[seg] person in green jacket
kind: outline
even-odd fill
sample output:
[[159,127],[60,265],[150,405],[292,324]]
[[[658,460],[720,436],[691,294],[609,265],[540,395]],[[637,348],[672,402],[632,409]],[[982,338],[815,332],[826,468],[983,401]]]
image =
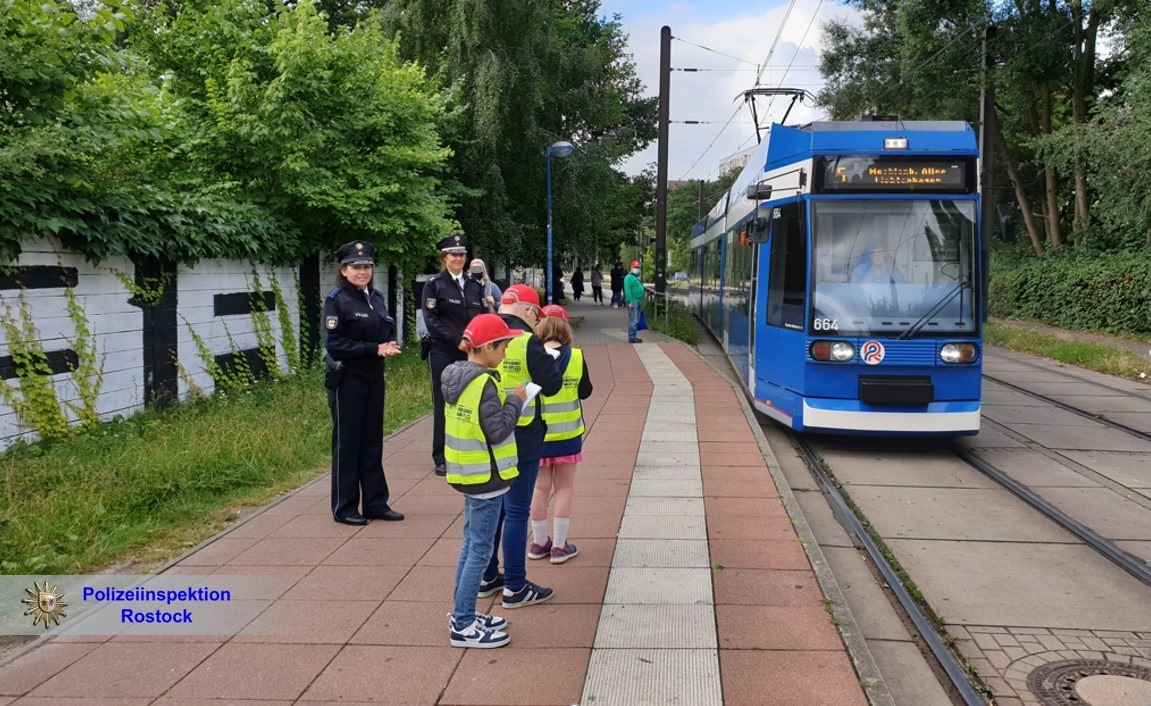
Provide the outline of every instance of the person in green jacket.
[[632,261],[630,271],[624,278],[623,296],[628,312],[628,325],[627,330],[629,343],[641,343],[643,339],[637,338],[638,325],[645,293],[643,285],[639,277],[641,270],[639,261]]

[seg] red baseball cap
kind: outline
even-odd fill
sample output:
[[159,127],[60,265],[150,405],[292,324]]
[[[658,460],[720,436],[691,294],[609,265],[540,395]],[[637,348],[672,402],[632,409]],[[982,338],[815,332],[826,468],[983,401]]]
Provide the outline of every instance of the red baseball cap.
[[501,304],[515,304],[519,303],[537,306],[537,308],[540,304],[539,293],[533,288],[524,284],[517,284],[511,286],[502,293]]
[[641,267],[641,263],[638,261],[632,261],[631,264],[631,268],[637,268]]
[[463,338],[467,339],[475,348],[500,340],[516,338],[521,332],[511,330],[500,316],[493,314],[481,314],[474,317],[464,330]]
[[566,321],[570,321],[568,313],[562,306],[554,304],[550,304],[543,307],[542,310],[543,315],[547,317],[559,317]]

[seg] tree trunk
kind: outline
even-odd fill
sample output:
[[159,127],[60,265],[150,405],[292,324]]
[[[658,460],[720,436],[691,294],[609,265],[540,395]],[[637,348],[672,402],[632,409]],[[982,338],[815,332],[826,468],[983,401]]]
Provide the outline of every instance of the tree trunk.
[[1028,197],[1016,170],[997,116],[992,109],[990,124],[997,147],[1003,158],[1009,178],[1014,188],[1016,200],[1035,253],[1040,256],[1046,251],[1039,233]]
[[[1045,193],[1045,229],[1047,236],[1053,247],[1059,247],[1062,243],[1060,232],[1060,220],[1058,204],[1058,191],[1055,172],[1049,167],[1044,167]],[[1050,84],[1044,83],[1041,89],[1040,104],[1041,108],[1040,125],[1040,134],[1050,134],[1052,130],[1052,98]]]

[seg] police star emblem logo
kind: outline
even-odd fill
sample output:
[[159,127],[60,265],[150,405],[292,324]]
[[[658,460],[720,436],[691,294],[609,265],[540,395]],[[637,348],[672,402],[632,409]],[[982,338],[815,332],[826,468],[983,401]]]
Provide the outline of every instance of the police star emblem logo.
[[325,320],[325,324],[326,328],[330,330],[334,330],[338,323],[338,317],[334,316],[328,316]]
[[60,618],[67,616],[63,610],[68,604],[62,601],[64,595],[58,586],[50,586],[46,580],[42,585],[34,583],[32,588],[24,589],[28,596],[20,601],[30,607],[23,615],[33,615],[33,626],[42,621],[46,630],[49,626],[50,621],[59,626]]
[[430,298],[425,301],[425,309],[434,309],[436,305],[436,301],[434,298]]

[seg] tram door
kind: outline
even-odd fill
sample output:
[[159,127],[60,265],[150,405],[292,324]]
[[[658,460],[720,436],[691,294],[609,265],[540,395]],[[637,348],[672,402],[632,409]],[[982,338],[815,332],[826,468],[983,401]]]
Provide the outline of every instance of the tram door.
[[767,290],[759,298],[765,309],[756,313],[756,321],[762,321],[754,349],[755,396],[794,418],[801,413],[806,353],[805,315],[807,294],[807,238],[803,204],[797,200],[771,208],[771,228],[768,242],[763,246],[764,256],[757,264],[761,286]]

